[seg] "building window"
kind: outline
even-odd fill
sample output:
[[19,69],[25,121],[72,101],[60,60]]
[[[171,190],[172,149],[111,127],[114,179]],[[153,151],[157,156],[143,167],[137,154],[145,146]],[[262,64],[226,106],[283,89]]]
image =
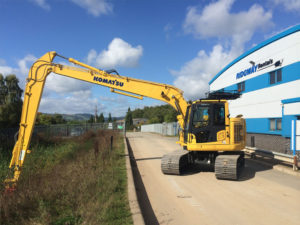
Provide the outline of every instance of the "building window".
[[277,118],[275,119],[270,119],[270,130],[273,131],[281,131],[282,129],[282,119]]
[[270,72],[270,84],[274,84],[282,81],[282,70],[281,69],[274,71]]
[[237,84],[238,86],[238,92],[242,92],[245,91],[245,82],[241,82]]

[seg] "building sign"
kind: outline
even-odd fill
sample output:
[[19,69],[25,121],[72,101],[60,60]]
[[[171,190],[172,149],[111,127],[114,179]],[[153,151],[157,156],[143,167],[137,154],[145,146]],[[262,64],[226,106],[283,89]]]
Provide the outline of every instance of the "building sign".
[[258,65],[253,65],[253,66],[240,72],[236,74],[236,79],[238,79],[251,74],[256,72],[258,67]]
[[265,68],[273,64],[273,59],[268,59],[270,60],[263,62],[265,63],[259,63],[258,66],[259,71],[260,70]]
[[242,71],[237,73],[236,75],[236,79],[238,79],[251,74],[256,72],[257,71],[264,69],[272,65],[273,65],[273,59],[270,59],[266,61],[265,62],[256,64],[254,62],[250,62],[253,63],[252,67],[246,69]]

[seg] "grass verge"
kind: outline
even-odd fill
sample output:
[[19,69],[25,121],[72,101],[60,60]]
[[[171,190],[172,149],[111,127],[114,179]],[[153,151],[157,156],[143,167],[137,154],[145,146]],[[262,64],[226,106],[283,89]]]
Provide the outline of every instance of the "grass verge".
[[[34,147],[32,152],[26,160],[16,191],[12,194],[6,195],[2,194],[0,200],[0,224],[39,224],[60,225],[83,224],[132,224],[132,220],[127,197],[127,179],[125,162],[123,137],[118,134],[111,131],[99,131],[96,133],[90,132],[78,138],[65,140],[60,139],[39,141],[39,144]],[[112,135],[114,139],[114,143],[112,151],[110,151],[110,139]],[[0,177],[2,178],[5,171],[1,171]]]

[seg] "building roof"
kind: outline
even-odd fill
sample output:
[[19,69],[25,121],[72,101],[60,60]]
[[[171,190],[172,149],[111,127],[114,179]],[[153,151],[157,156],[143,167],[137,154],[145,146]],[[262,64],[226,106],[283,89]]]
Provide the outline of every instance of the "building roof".
[[266,40],[252,48],[241,55],[226,66],[216,75],[213,78],[209,83],[210,84],[216,80],[219,76],[233,65],[242,59],[254,52],[262,48],[267,45],[271,44],[273,42],[278,40],[282,38],[298,31],[300,31],[300,24],[299,24],[284,31]]

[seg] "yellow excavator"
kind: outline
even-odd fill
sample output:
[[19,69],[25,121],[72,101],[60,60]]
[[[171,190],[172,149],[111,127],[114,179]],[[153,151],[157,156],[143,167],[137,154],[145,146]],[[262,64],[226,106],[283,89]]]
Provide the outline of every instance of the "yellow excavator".
[[[245,121],[241,116],[234,118],[229,117],[228,99],[233,99],[239,96],[237,94],[219,93],[211,93],[207,99],[202,99],[192,102],[187,102],[183,96],[183,92],[174,86],[121,76],[115,70],[106,71],[90,66],[71,58],[67,58],[54,52],[48,52],[36,61],[31,66],[27,80],[24,96],[24,100],[19,131],[17,140],[13,149],[11,162],[9,167],[14,169],[14,178],[6,180],[7,187],[14,187],[20,175],[22,166],[27,154],[30,153],[29,146],[44,86],[48,75],[53,73],[104,86],[109,87],[112,92],[140,99],[143,99],[144,96],[163,101],[169,104],[177,110],[178,114],[177,118],[180,125],[179,140],[177,143],[181,145],[183,149],[163,156],[161,163],[161,169],[164,174],[174,174],[179,175],[189,166],[199,161],[208,163],[215,166],[215,174],[218,179],[238,179],[240,167],[244,165],[244,155],[241,150],[245,147],[245,140],[246,136]],[[53,62],[55,57],[60,57],[78,66],[70,66],[58,64]]]

